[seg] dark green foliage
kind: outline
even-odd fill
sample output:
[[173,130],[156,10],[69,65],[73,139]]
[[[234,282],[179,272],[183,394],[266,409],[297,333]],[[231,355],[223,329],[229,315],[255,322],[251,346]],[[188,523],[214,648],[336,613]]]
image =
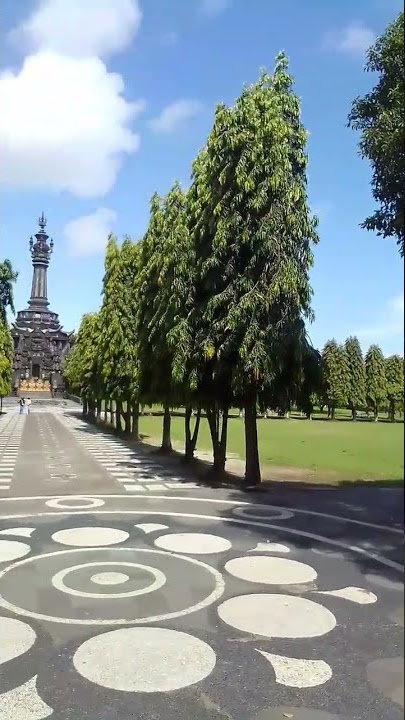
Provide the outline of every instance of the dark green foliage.
[[375,213],[364,221],[363,225],[366,229],[373,230],[384,237],[391,236],[395,237],[402,257],[404,253],[404,200],[405,178],[405,155],[404,146],[405,132],[404,107],[405,103],[404,86],[404,15],[402,11],[397,18],[377,40],[368,52],[366,70],[379,74],[378,82],[371,92],[367,93],[364,97],[355,99],[349,117],[349,125],[356,130],[360,130],[361,134],[359,146],[360,154],[371,163],[373,173],[372,180],[372,190],[374,198],[379,205]]
[[12,376],[13,350],[13,346],[9,328],[6,321],[5,321],[0,314],[0,399],[6,396],[11,392]]
[[353,418],[355,421],[358,410],[365,407],[366,403],[366,374],[364,361],[359,341],[356,337],[349,337],[345,343],[345,347],[348,365],[348,384],[347,403],[352,413]]
[[279,55],[273,77],[264,72],[258,82],[244,90],[232,108],[221,105],[217,108],[214,124],[206,145],[194,164],[192,185],[189,192],[192,229],[196,250],[197,272],[196,301],[197,305],[196,336],[197,347],[213,381],[220,378],[225,408],[228,397],[238,398],[245,408],[246,440],[246,481],[253,484],[260,481],[258,458],[255,408],[270,379],[275,376],[285,354],[282,344],[288,337],[288,328],[296,323],[302,315],[311,317],[309,271],[312,261],[311,243],[317,241],[316,224],[309,211],[306,190],[306,133],[301,123],[299,100],[293,92],[285,55]]
[[11,312],[15,313],[13,295],[13,284],[17,279],[18,273],[13,270],[11,262],[7,259],[0,263],[0,313],[4,322],[6,319],[7,308],[10,308]]
[[373,411],[375,421],[377,421],[379,412],[386,405],[387,397],[387,388],[385,370],[385,363],[383,354],[380,348],[376,345],[372,345],[367,352],[365,360],[366,374],[366,388],[367,402]]
[[330,417],[334,419],[336,408],[345,406],[348,400],[349,384],[349,370],[348,361],[345,349],[333,339],[325,344],[322,354],[322,391],[323,397],[328,407]]
[[404,405],[404,359],[397,355],[389,356],[385,361],[385,373],[387,394],[389,415],[391,421],[395,421],[395,413],[398,411],[403,411]]

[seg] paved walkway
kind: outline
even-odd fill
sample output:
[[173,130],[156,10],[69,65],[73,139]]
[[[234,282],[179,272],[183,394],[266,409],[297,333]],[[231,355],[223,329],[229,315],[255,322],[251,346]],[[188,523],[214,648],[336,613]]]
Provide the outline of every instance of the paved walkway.
[[34,406],[30,417],[18,415],[14,408],[0,418],[0,720],[113,720],[334,720],[398,720],[402,718],[403,618],[401,492],[397,490],[371,491],[368,497],[346,491],[308,491],[301,495],[284,490],[247,496],[234,490],[209,490],[182,477],[177,465],[144,454],[82,422],[69,405],[59,406]]

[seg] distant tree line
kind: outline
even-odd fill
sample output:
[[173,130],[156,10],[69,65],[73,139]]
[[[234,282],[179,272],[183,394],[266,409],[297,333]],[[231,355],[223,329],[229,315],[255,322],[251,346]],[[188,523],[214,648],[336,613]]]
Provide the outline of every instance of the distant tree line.
[[334,339],[325,344],[321,358],[320,387],[317,392],[319,405],[328,407],[328,416],[333,419],[337,408],[350,408],[353,420],[357,420],[357,414],[361,410],[373,413],[374,421],[378,420],[379,413],[388,412],[390,420],[395,421],[396,413],[402,413],[404,409],[404,358],[396,355],[385,358],[380,348],[376,345],[371,345],[363,359],[359,340],[355,337],[349,337],[343,345],[339,345]]

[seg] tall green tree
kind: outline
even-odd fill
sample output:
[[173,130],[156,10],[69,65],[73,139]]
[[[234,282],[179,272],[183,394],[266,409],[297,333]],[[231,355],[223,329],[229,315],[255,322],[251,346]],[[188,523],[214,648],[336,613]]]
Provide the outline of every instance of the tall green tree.
[[140,261],[138,315],[138,329],[141,370],[141,394],[149,402],[161,402],[164,407],[162,450],[171,450],[170,423],[170,405],[186,404],[185,432],[187,460],[192,458],[198,433],[199,413],[195,431],[191,433],[192,399],[188,379],[189,353],[185,351],[182,320],[186,318],[192,304],[191,297],[193,278],[193,251],[189,233],[187,197],[176,181],[165,197],[159,198],[156,193],[152,198],[149,226],[141,246]]
[[17,279],[18,274],[13,268],[11,262],[6,258],[0,265],[0,412],[2,409],[2,399],[11,392],[13,360],[13,344],[7,320],[7,313],[8,307],[14,314],[13,285]]
[[11,263],[7,258],[2,262],[0,262],[0,313],[4,322],[6,319],[7,308],[10,308],[11,312],[15,313],[13,293],[13,283],[15,283],[18,277],[18,273],[13,268]]
[[358,410],[365,407],[366,403],[366,374],[364,360],[359,341],[356,337],[349,337],[345,343],[345,347],[348,364],[348,387],[347,402],[352,414],[353,421],[357,419],[357,414]]
[[99,314],[99,328],[98,361],[101,371],[102,383],[106,391],[106,397],[115,404],[115,424],[117,432],[122,429],[122,416],[125,424],[124,429],[128,435],[131,431],[133,419],[135,424],[135,435],[137,435],[137,424],[139,396],[138,381],[138,354],[135,311],[136,307],[134,294],[138,268],[137,261],[138,251],[129,238],[125,238],[120,249],[115,236],[109,235],[106,252],[102,294],[103,298]]
[[375,231],[384,237],[395,237],[402,257],[404,253],[404,219],[405,157],[404,148],[405,126],[404,107],[405,103],[404,82],[404,14],[402,11],[369,50],[367,59],[366,70],[378,74],[379,78],[374,88],[363,97],[359,97],[354,100],[349,117],[349,126],[361,132],[359,147],[360,154],[372,164],[372,193],[379,207],[373,215],[367,218],[361,226],[367,229]]
[[385,372],[387,393],[389,417],[392,422],[395,422],[395,413],[403,410],[404,404],[404,359],[398,355],[389,356],[385,361]]
[[374,419],[377,423],[379,412],[385,405],[387,400],[387,388],[385,370],[385,363],[383,354],[378,345],[371,345],[365,357],[366,376],[366,391],[367,401],[374,414]]
[[282,343],[289,334],[285,330],[302,316],[311,317],[309,271],[313,261],[311,243],[317,241],[316,224],[308,208],[306,170],[307,164],[306,145],[307,135],[300,119],[300,103],[293,91],[286,55],[279,54],[273,76],[264,72],[255,84],[245,88],[232,108],[221,105],[217,108],[214,124],[206,145],[195,164],[190,192],[192,207],[192,230],[196,248],[199,345],[213,369],[212,376],[221,379],[221,388],[225,392],[224,413],[228,394],[244,406],[246,459],[245,482],[250,485],[260,482],[256,408],[267,382],[279,365],[280,354],[284,355]]
[[90,313],[83,316],[73,348],[67,357],[64,369],[64,376],[70,391],[79,394],[82,400],[83,415],[94,414],[96,398],[103,394],[100,385],[101,377],[97,363],[98,359],[99,337],[99,317],[97,313]]
[[13,354],[13,343],[8,325],[5,319],[0,314],[0,413],[2,410],[2,402],[3,398],[10,394],[11,390],[12,380]]
[[336,409],[347,406],[349,387],[349,370],[348,361],[345,349],[333,339],[325,344],[322,354],[322,376],[323,396],[328,408],[328,414],[331,419],[335,418]]

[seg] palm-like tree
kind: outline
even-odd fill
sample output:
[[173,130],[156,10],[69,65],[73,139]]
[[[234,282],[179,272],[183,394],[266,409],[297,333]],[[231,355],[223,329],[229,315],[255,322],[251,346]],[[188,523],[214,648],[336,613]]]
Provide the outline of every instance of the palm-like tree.
[[2,262],[0,262],[0,313],[3,320],[5,321],[7,308],[9,307],[13,313],[15,313],[13,291],[13,283],[17,280],[18,272],[14,271],[10,260],[6,259]]

